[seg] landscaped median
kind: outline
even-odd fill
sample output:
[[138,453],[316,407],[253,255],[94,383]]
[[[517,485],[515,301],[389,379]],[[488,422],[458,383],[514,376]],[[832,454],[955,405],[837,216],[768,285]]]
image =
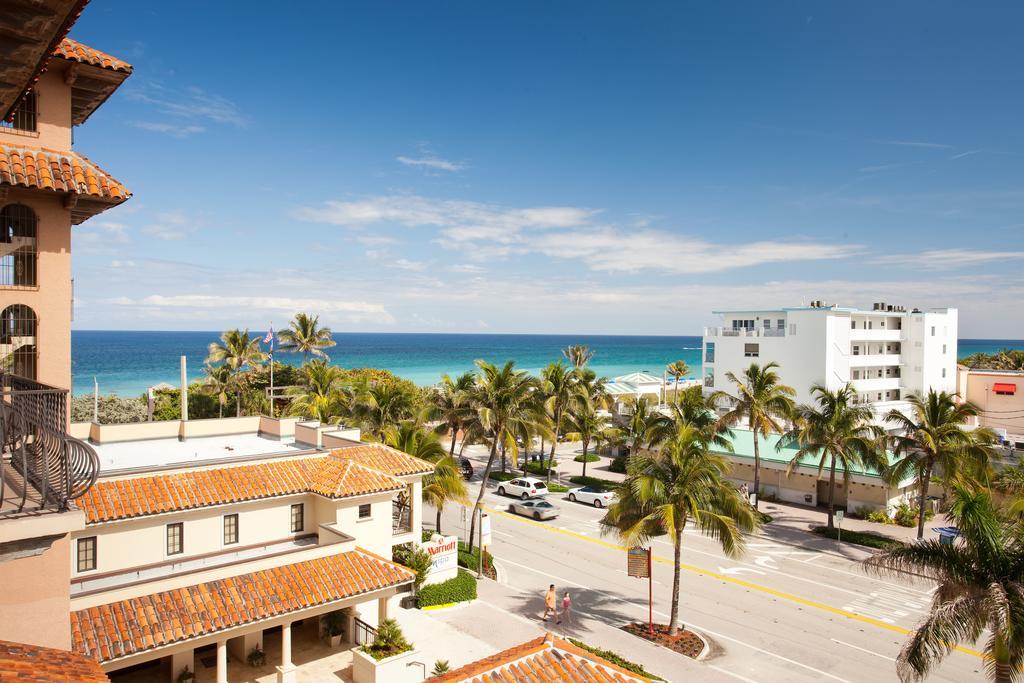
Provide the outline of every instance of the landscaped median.
[[812,528],[813,533],[833,539],[877,549],[886,549],[903,545],[901,541],[875,533],[847,530],[841,531],[841,536],[839,530],[835,528],[830,530],[825,526],[817,526]]

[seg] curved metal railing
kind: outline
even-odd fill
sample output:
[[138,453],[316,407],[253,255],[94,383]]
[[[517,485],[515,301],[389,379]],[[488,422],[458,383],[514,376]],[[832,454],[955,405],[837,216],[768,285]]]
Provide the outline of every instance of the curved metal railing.
[[0,378],[1,399],[0,404],[0,444],[3,454],[3,465],[21,477],[17,490],[6,476],[0,477],[0,503],[11,512],[47,508],[68,509],[71,501],[83,495],[95,482],[99,474],[99,458],[92,447],[66,433],[67,391],[5,373]]

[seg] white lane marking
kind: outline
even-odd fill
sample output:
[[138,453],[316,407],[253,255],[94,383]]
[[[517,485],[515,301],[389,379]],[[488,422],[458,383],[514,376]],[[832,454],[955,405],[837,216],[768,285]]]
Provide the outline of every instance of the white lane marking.
[[896,659],[852,644],[833,638],[830,639],[836,643],[882,658],[892,662],[896,662]]
[[493,534],[511,538],[517,537],[513,534],[512,534],[494,529],[492,527],[492,532]]
[[723,567],[719,566],[719,573],[729,575],[738,575],[747,572],[758,575],[765,575],[765,572],[760,571],[749,567]]
[[[754,650],[760,653],[806,669],[822,676],[845,683],[850,683],[847,679],[843,679],[805,664],[732,637],[711,630],[690,622],[696,629],[722,639],[727,640]],[[503,564],[511,564],[535,573],[552,578],[565,584],[587,589],[633,608],[643,610],[643,606],[634,604],[622,598],[600,590],[590,588],[573,580],[568,579],[524,565],[503,559]],[[658,610],[652,610],[661,617],[668,617],[669,615]],[[580,609],[577,613],[583,613]]]
[[774,565],[775,561],[772,557],[768,556],[759,556],[754,559],[754,563],[759,566],[769,569],[774,570],[778,568]]
[[878,618],[888,623],[894,623],[894,619],[905,617],[912,611],[923,611],[926,606],[925,600],[918,596],[909,594],[905,591],[898,591],[891,589],[882,589],[861,596],[843,607],[848,611]]
[[746,683],[758,683],[752,679],[743,676],[713,664],[709,664],[708,667],[714,670],[727,675],[738,680],[744,681]]

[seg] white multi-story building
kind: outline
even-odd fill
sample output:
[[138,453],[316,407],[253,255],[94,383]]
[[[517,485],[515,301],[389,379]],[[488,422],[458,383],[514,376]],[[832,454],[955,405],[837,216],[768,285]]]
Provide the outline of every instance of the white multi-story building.
[[906,406],[906,397],[933,389],[954,392],[957,384],[957,310],[951,308],[922,310],[876,302],[870,310],[841,307],[814,301],[809,306],[768,310],[715,311],[721,318],[721,327],[705,328],[703,339],[703,379],[706,390],[730,391],[735,388],[725,375],[730,371],[739,376],[752,363],[777,362],[782,381],[797,390],[796,400],[801,403],[812,402],[811,387],[818,383],[835,390],[850,382],[857,393],[857,401],[870,404],[878,416]]

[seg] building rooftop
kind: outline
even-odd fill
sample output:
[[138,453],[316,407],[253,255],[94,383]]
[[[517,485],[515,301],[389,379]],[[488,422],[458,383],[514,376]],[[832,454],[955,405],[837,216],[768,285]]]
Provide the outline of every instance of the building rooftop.
[[23,681],[37,683],[75,682],[80,683],[108,683],[109,679],[103,671],[99,663],[78,653],[56,649],[7,641],[0,641],[0,680],[7,682]]
[[[781,464],[788,464],[794,457],[798,449],[792,446],[784,447],[779,451],[776,447],[782,437],[777,434],[773,434],[766,437],[759,437],[759,452],[762,462]],[[734,452],[727,455],[753,459],[754,455],[752,431],[744,429],[733,429],[731,440]],[[850,475],[880,478],[880,474],[871,468],[851,468]],[[802,459],[801,466],[817,468],[820,458],[808,456]]]
[[631,672],[549,633],[432,679],[440,683],[534,683],[540,681],[565,681],[571,683],[590,683],[594,682],[615,683],[646,682],[652,680]]
[[310,449],[307,445],[296,445],[293,439],[280,440],[250,432],[230,435],[192,438],[180,442],[177,437],[94,444],[93,447],[100,459],[101,477],[127,470],[164,467],[230,459],[240,459],[264,455],[294,455]]
[[74,651],[104,663],[146,651],[370,592],[411,583],[414,575],[409,570],[362,549],[192,585],[73,611],[70,617]]
[[86,513],[86,524],[91,524],[300,493],[313,493],[334,499],[401,490],[406,486],[396,478],[344,457],[318,455],[256,463],[226,466],[149,476],[101,479],[77,501],[77,506]]
[[64,38],[54,50],[53,55],[64,59],[116,71],[130,74],[133,68],[130,64],[94,48],[89,47],[69,38]]
[[355,446],[334,450],[331,454],[336,457],[352,461],[395,477],[431,473],[434,469],[432,464],[393,448],[380,444],[367,443]]

